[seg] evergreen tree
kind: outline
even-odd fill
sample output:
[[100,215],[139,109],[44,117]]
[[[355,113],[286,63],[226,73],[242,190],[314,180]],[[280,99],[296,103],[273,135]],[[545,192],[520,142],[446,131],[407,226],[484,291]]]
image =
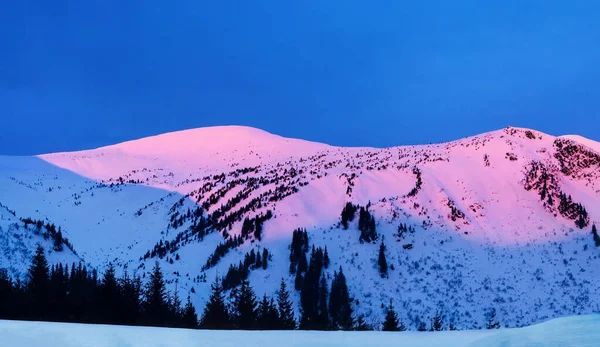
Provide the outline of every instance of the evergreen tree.
[[327,249],[327,247],[325,246],[323,258],[323,265],[326,270],[329,267],[330,261]]
[[182,319],[183,315],[182,308],[182,303],[178,291],[178,282],[176,282],[175,290],[172,295],[169,296],[168,309],[169,313],[168,326],[173,327],[178,327],[182,325]]
[[188,296],[187,299],[185,306],[183,310],[182,319],[182,326],[185,328],[193,329],[198,327],[198,319],[196,311],[192,303],[191,302],[190,296]]
[[290,294],[287,290],[285,282],[283,278],[281,280],[280,288],[277,294],[278,312],[280,323],[280,328],[283,330],[296,330],[296,323],[295,319],[294,314],[293,304],[290,299]]
[[274,330],[280,328],[280,324],[278,311],[273,298],[268,298],[265,293],[258,307],[257,312],[257,324],[259,330]]
[[373,330],[373,327],[366,323],[364,319],[364,315],[362,314],[358,316],[355,327],[354,328],[355,331],[366,331]]
[[205,307],[200,323],[200,327],[204,329],[226,329],[230,328],[231,321],[229,313],[226,306],[221,283],[217,275],[214,282],[211,286],[211,295]]
[[382,327],[382,331],[400,331],[399,321],[396,313],[393,307],[392,301],[390,299],[390,304]]
[[294,283],[296,291],[297,290],[301,290],[303,287],[304,279],[302,274],[299,270],[296,274]]
[[497,329],[500,327],[500,323],[496,320],[496,312],[495,308],[491,308],[486,312],[485,316],[486,320],[486,329]]
[[598,247],[600,246],[600,237],[597,232],[597,230],[595,224],[593,224],[592,229],[593,239],[595,243],[595,246]]
[[15,300],[17,295],[13,289],[13,284],[11,278],[10,278],[6,269],[0,269],[0,319],[15,318],[16,314],[15,309]]
[[432,324],[431,329],[433,331],[439,331],[443,330],[443,318],[442,313],[438,311],[435,315],[432,320]]
[[[323,315],[320,315],[320,304],[318,303],[325,301],[325,311],[327,311],[326,294],[325,295],[325,300],[320,300],[323,292],[320,280],[323,267],[323,253],[321,249],[315,249],[313,245],[310,262],[307,272],[302,281],[302,289],[300,295],[301,314],[300,325],[300,329],[307,330],[324,329],[322,322]],[[327,292],[326,286],[323,291]]]
[[99,305],[100,315],[102,322],[109,323],[117,323],[121,316],[120,312],[121,308],[119,283],[117,281],[114,266],[110,262],[104,275],[100,285]]
[[267,248],[265,248],[263,249],[262,264],[262,268],[266,270],[268,266],[269,260],[269,252]]
[[150,275],[150,279],[146,286],[145,297],[144,313],[147,324],[155,326],[164,326],[168,315],[168,307],[166,299],[167,297],[164,278],[163,279],[163,274],[158,261],[156,261],[153,269]]
[[339,273],[335,271],[332,283],[329,302],[329,308],[331,319],[331,323],[334,329],[351,330],[354,324],[353,311],[351,304],[352,300],[349,295],[346,279],[341,267],[340,268]]
[[318,312],[318,330],[326,330],[330,328],[329,312],[328,307],[327,299],[328,295],[328,288],[326,279],[323,273],[319,282],[319,292],[318,301],[319,299],[318,307],[319,311]]
[[122,291],[121,306],[122,315],[121,320],[124,324],[133,325],[138,322],[141,314],[141,309],[142,285],[140,277],[135,274],[132,278],[128,274],[126,270],[125,270],[123,278],[120,279]]
[[48,296],[49,292],[49,269],[46,257],[45,256],[43,247],[38,245],[30,267],[28,271],[28,282],[27,291],[29,298],[29,305],[31,318],[41,320],[47,318],[47,316],[49,305],[49,300]]
[[348,222],[350,222],[354,220],[354,218],[356,211],[358,207],[349,202],[347,202],[341,213],[341,223],[344,229],[348,229]]
[[380,274],[382,278],[387,276],[388,266],[388,265],[385,254],[385,246],[382,239],[382,241],[379,250],[378,262]]
[[247,330],[255,329],[257,320],[257,306],[256,297],[254,292],[248,281],[244,280],[241,285],[234,298],[232,316],[233,314],[234,325],[236,329]]
[[63,240],[62,233],[59,228],[59,231],[55,234],[54,238],[53,247],[54,245],[54,250],[60,252],[63,250]]

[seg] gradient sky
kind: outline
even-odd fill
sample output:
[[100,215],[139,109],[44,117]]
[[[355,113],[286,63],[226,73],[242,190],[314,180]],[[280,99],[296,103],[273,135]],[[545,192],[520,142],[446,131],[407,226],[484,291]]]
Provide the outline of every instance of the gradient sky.
[[300,1],[263,0],[243,1],[151,0],[105,1],[21,0],[0,3],[0,154],[19,155],[92,148],[135,138],[188,128],[229,124],[249,125],[285,136],[349,146],[385,146],[446,141],[511,125],[533,128],[556,135],[575,133],[600,141],[600,1],[354,1]]

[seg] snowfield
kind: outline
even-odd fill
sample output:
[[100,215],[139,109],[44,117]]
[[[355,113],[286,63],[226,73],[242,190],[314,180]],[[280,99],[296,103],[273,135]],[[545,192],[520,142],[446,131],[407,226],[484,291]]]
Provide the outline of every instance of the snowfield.
[[[328,277],[341,266],[346,275],[356,314],[364,314],[367,322],[379,326],[390,298],[407,328],[415,330],[421,320],[428,324],[437,311],[444,313],[446,327],[451,322],[462,330],[482,327],[486,313],[495,310],[502,327],[519,327],[563,316],[595,313],[600,309],[600,259],[591,234],[592,224],[600,222],[600,143],[577,136],[557,137],[532,130],[511,127],[443,144],[380,148],[346,148],[282,137],[248,127],[229,126],[186,130],[84,151],[24,157],[0,157],[0,268],[7,268],[12,277],[23,277],[37,242],[47,248],[49,263],[82,261],[102,271],[109,262],[144,275],[158,259],[172,290],[177,281],[181,297],[190,296],[201,313],[215,274],[225,275],[230,265],[239,263],[248,251],[268,248],[272,256],[268,269],[252,270],[249,278],[258,296],[274,294],[282,277],[293,290],[295,277],[289,273],[289,248],[294,228],[307,228],[310,246],[327,247],[331,261]],[[264,215],[270,210],[274,217],[265,221],[260,242],[252,236],[239,247],[231,249],[214,267],[203,268],[218,244],[224,241],[223,234],[240,235],[243,219]],[[369,207],[376,220],[378,240],[372,243],[360,243],[357,217],[345,231],[340,224],[340,213],[347,202]],[[57,253],[34,225],[23,225],[24,217],[55,225],[74,247]],[[221,227],[208,228],[203,238],[193,232],[196,220],[189,215],[199,207]],[[393,265],[387,277],[382,279],[376,266],[380,241],[386,244],[387,263]],[[580,207],[587,212],[580,229],[576,224]],[[414,232],[398,233],[399,224],[410,226]],[[572,198],[562,207],[561,196]],[[156,251],[159,244],[165,254]],[[292,294],[298,304],[298,292]]]
[[7,346],[81,347],[86,346],[121,347],[179,346],[183,347],[202,346],[245,346],[270,347],[291,346],[295,347],[312,346],[404,346],[419,347],[434,346],[457,347],[492,347],[499,346],[521,347],[539,347],[598,346],[600,342],[600,315],[589,315],[560,318],[529,327],[493,330],[449,331],[435,332],[330,332],[296,331],[215,331],[100,325],[14,321],[0,321],[0,345]]

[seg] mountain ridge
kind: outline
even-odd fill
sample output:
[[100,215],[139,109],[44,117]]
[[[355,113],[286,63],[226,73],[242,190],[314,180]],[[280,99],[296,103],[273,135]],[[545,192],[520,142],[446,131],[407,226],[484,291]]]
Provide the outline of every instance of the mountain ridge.
[[[269,269],[252,271],[249,276],[258,294],[274,292],[282,276],[293,289],[295,280],[289,272],[289,247],[294,229],[307,229],[311,246],[328,247],[334,270],[344,265],[357,311],[378,322],[384,313],[379,305],[393,299],[404,309],[401,315],[413,328],[442,308],[459,326],[470,327],[481,319],[475,316],[491,308],[497,309],[499,318],[509,326],[518,326],[561,315],[587,313],[600,299],[593,295],[600,273],[593,265],[598,255],[589,230],[600,217],[597,142],[574,136],[552,136],[530,129],[510,127],[445,143],[382,148],[333,146],[296,139],[288,139],[252,128],[238,126],[195,129],[136,140],[91,150],[26,157],[0,157],[0,203],[7,208],[0,218],[0,267],[9,267],[14,276],[22,276],[26,262],[11,259],[27,259],[36,241],[52,247],[31,225],[23,226],[22,219],[29,218],[57,224],[78,254],[50,251],[52,261],[81,260],[101,269],[110,261],[122,270],[125,266],[144,273],[157,259],[166,270],[169,282],[178,281],[181,290],[189,293],[198,307],[205,302],[209,284],[202,280],[224,274],[250,251],[268,248],[273,258]],[[343,228],[339,216],[347,203],[366,207],[375,220],[377,240],[364,243],[358,221],[350,222],[348,230]],[[243,233],[246,218],[263,230],[245,237],[242,243],[229,249],[212,266],[206,266],[218,245]],[[383,279],[374,266],[380,242],[386,242],[388,262],[396,267]],[[540,306],[531,302],[535,296],[548,301]],[[224,130],[233,135],[233,139],[223,136]],[[205,218],[202,226],[196,210]]]

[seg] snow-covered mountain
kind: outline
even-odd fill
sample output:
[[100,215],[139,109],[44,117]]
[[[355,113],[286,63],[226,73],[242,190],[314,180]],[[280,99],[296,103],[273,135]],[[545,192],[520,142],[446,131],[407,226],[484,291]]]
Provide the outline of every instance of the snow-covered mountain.
[[[290,274],[290,245],[294,229],[306,228],[310,246],[327,248],[331,262],[327,274],[343,267],[357,311],[373,322],[381,322],[385,311],[381,306],[391,299],[405,323],[414,329],[420,320],[429,320],[438,310],[460,327],[469,328],[482,323],[485,312],[495,309],[499,320],[505,326],[521,326],[554,317],[598,311],[600,300],[599,253],[591,233],[592,224],[600,219],[600,143],[577,136],[556,137],[533,130],[508,128],[443,144],[381,148],[345,148],[277,136],[257,129],[227,125],[169,133],[92,150],[25,157],[0,157],[0,267],[8,267],[13,276],[23,275],[36,243],[40,242],[47,248],[51,262],[83,261],[102,270],[109,262],[144,273],[159,259],[170,281],[177,280],[180,292],[190,293],[200,309],[216,274],[225,275],[230,265],[239,263],[250,250],[267,248],[272,256],[267,269],[254,269],[249,277],[258,295],[274,293],[283,277],[293,290],[295,277]],[[347,202],[366,207],[375,219],[377,241],[359,242],[358,215],[345,230],[339,217]],[[245,218],[262,228],[259,241],[252,231],[242,243],[206,265],[218,245],[241,234]],[[379,274],[377,259],[381,240],[385,243],[389,274],[384,278]],[[59,252],[52,248],[57,229],[70,245]],[[44,221],[42,226],[22,221]],[[55,225],[50,233],[45,225]]]

